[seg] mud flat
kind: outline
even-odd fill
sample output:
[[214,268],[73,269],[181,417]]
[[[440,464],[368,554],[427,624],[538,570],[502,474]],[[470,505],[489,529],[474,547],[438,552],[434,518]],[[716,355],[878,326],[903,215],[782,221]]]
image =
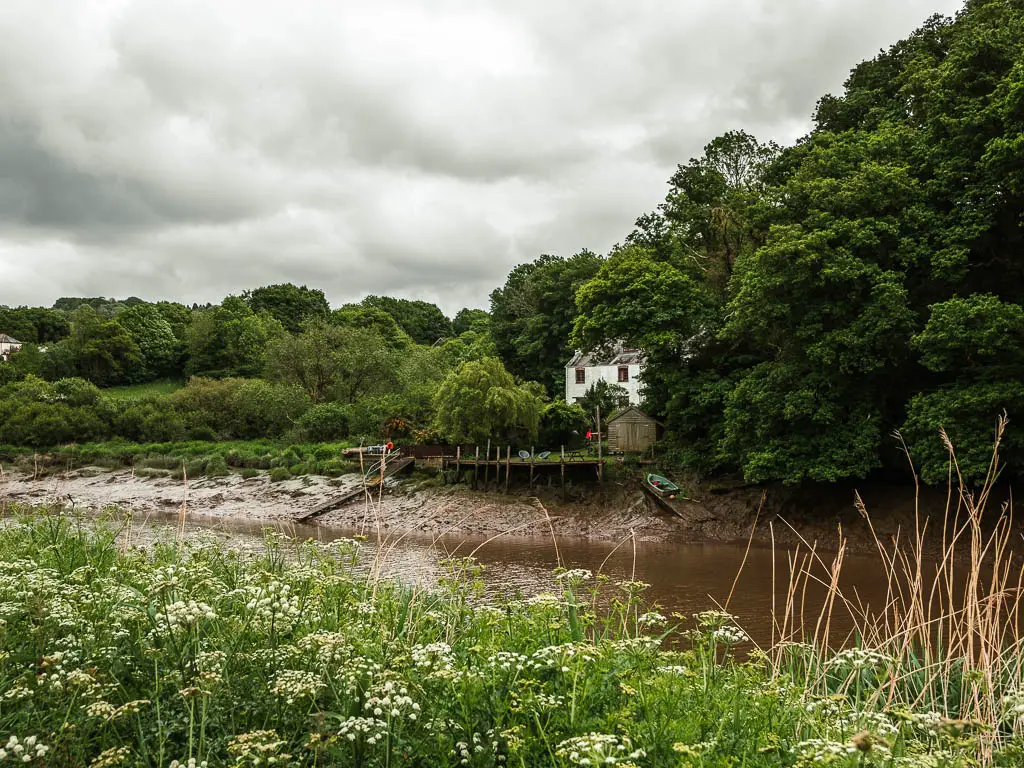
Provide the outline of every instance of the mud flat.
[[[698,491],[701,503],[680,505],[681,517],[668,516],[649,503],[636,483],[617,483],[576,489],[568,502],[556,491],[537,489],[536,495],[474,491],[415,478],[386,480],[384,493],[357,500],[315,519],[315,526],[367,533],[482,536],[507,535],[575,538],[619,541],[627,537],[650,542],[745,542],[757,520],[755,542],[790,547],[816,544],[825,550],[835,546],[840,529],[854,551],[875,551],[876,543],[866,523],[854,505],[854,487],[838,485],[807,490],[778,487],[733,489],[726,492]],[[235,473],[224,477],[201,477],[184,482],[164,476],[139,476],[130,471],[87,467],[37,478],[4,468],[0,477],[0,504],[58,505],[94,510],[115,506],[141,513],[173,513],[214,520],[287,521],[361,484],[361,475],[353,474],[334,479],[310,475],[274,483],[265,472],[249,479]],[[872,515],[875,532],[885,541],[912,535],[915,527],[915,490],[905,485],[865,485],[859,491]],[[941,543],[939,520],[944,517],[946,489],[926,489],[917,501],[922,517],[930,516],[935,548]],[[993,502],[989,509],[998,520],[998,506]]]
[[[639,538],[668,538],[678,526],[676,521],[653,514],[638,493],[588,494],[584,500],[562,504],[555,498],[493,494],[421,483],[414,480],[388,480],[386,490],[317,517],[317,525],[370,532],[377,530],[417,531],[437,535],[449,533],[488,535],[511,533],[524,536],[552,534],[588,538],[619,538],[633,530]],[[246,479],[236,474],[223,477],[189,479],[188,483],[166,477],[141,477],[128,470],[109,470],[87,467],[34,479],[30,474],[5,470],[0,480],[0,502],[36,505],[58,505],[95,510],[115,506],[139,512],[182,513],[192,516],[277,521],[288,520],[362,483],[360,474],[353,474],[334,479],[314,475],[273,483],[266,474]]]

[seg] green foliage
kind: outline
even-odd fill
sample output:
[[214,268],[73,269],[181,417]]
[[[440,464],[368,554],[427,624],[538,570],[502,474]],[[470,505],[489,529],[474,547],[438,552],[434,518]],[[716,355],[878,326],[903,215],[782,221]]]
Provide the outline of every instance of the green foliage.
[[169,375],[180,368],[183,351],[182,344],[162,312],[153,304],[139,304],[125,310],[118,315],[116,322],[126,330],[139,349],[144,363],[134,376],[137,381],[146,381]]
[[537,437],[542,406],[542,398],[535,388],[517,383],[496,357],[465,363],[443,381],[435,397],[436,429],[451,442],[484,442],[488,439],[499,438],[514,443],[513,434],[530,439]]
[[276,320],[287,330],[292,333],[298,333],[304,324],[312,320],[324,321],[330,312],[329,304],[321,290],[286,283],[257,288],[244,293],[243,297],[255,314],[266,313]]
[[379,334],[389,348],[396,351],[405,350],[414,342],[389,313],[380,308],[358,304],[349,304],[341,307],[333,312],[330,317],[330,324],[346,328],[374,330]]
[[451,322],[436,305],[423,301],[402,299],[384,296],[368,296],[362,302],[363,306],[381,310],[390,315],[398,325],[415,343],[430,345],[452,334]]
[[46,344],[58,342],[70,334],[70,322],[64,313],[41,307],[21,307],[11,308],[0,305],[0,333],[9,335],[26,344]]
[[283,466],[279,466],[272,469],[269,474],[270,481],[275,483],[288,480],[293,476],[289,469]]
[[593,424],[599,408],[601,413],[602,429],[613,414],[628,404],[628,391],[620,385],[600,379],[590,386],[579,401],[578,406],[586,415],[589,422]]
[[460,309],[452,321],[452,333],[457,336],[474,329],[488,327],[490,322],[490,315],[486,310],[469,308]]
[[564,391],[564,365],[573,353],[570,336],[577,313],[576,295],[579,288],[598,273],[603,260],[594,253],[585,250],[567,259],[546,254],[533,262],[517,266],[509,275],[503,287],[496,289],[490,296],[491,317],[490,329],[498,354],[510,372],[521,378],[541,382],[552,396]]
[[190,380],[187,386],[169,396],[168,400],[173,408],[181,414],[187,428],[195,435],[196,428],[201,428],[225,439],[253,439],[271,436],[280,436],[290,429],[310,406],[308,399],[299,387],[272,383],[256,379],[206,379],[197,377]]
[[100,386],[107,386],[130,383],[144,362],[141,350],[127,330],[114,320],[106,320],[88,305],[84,305],[72,315],[72,334],[55,346],[57,353],[54,359],[62,359],[62,363],[57,371],[55,378],[67,376],[80,376]]
[[333,403],[323,403],[314,406],[304,413],[295,423],[307,440],[314,442],[330,441],[344,438],[349,435],[349,426],[350,418],[349,411],[345,406]]
[[[577,292],[576,344],[588,348],[615,340],[644,348],[649,358],[644,377],[646,406],[665,419],[672,439],[695,469],[739,469],[749,480],[824,481],[863,476],[899,457],[891,432],[902,425],[929,481],[945,478],[946,456],[937,430],[944,425],[963,439],[966,475],[977,479],[987,464],[983,448],[1002,409],[1017,410],[1024,325],[1024,275],[1016,264],[1023,245],[1024,168],[1019,161],[1024,12],[1019,3],[976,0],[954,19],[932,18],[911,37],[853,71],[842,96],[821,99],[812,134],[784,151],[736,131],[716,139],[671,178],[669,195],[656,212],[638,219],[636,229],[595,278]],[[1007,462],[1020,473],[1011,435]]]
[[559,399],[548,404],[544,407],[541,419],[539,442],[549,450],[564,446],[568,448],[583,445],[585,441],[585,436],[592,422],[586,411],[578,404],[569,404]]
[[285,334],[283,326],[267,312],[255,313],[246,301],[239,297],[229,296],[219,306],[196,312],[186,332],[188,359],[185,371],[187,375],[202,375],[220,378],[234,376],[256,376],[263,372],[267,350],[271,342]]
[[398,359],[394,351],[374,328],[333,326],[323,322],[313,322],[298,336],[284,335],[269,346],[267,353],[266,373],[271,380],[289,383],[303,389],[314,403],[322,403],[330,398],[349,402],[387,389],[393,378]]

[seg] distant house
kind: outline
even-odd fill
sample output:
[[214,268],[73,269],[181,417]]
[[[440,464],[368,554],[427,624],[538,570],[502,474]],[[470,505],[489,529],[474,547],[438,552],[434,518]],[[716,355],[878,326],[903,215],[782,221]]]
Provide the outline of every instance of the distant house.
[[0,333],[0,360],[6,361],[11,355],[21,349],[23,343],[5,334]]
[[663,425],[636,407],[630,406],[614,414],[607,424],[608,448],[611,453],[643,452],[649,448],[657,442],[659,430]]
[[641,402],[641,385],[639,378],[645,363],[645,358],[642,350],[616,346],[607,352],[576,353],[566,366],[566,377],[565,398],[567,403],[574,403],[579,401],[593,384],[600,380],[619,385],[626,390],[627,396],[620,406],[637,405]]

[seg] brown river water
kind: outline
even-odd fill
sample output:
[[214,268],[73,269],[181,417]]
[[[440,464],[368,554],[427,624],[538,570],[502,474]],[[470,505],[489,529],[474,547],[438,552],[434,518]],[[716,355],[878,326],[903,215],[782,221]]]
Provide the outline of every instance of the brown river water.
[[[727,607],[756,643],[764,647],[772,643],[773,602],[780,616],[784,609],[789,578],[789,552],[758,546],[718,543],[657,543],[626,540],[620,543],[563,537],[552,538],[504,536],[492,538],[454,535],[438,538],[422,534],[385,535],[379,540],[372,534],[363,541],[360,559],[365,568],[375,568],[383,575],[428,587],[445,574],[444,559],[472,555],[482,567],[486,593],[492,596],[532,595],[559,590],[552,572],[559,567],[587,569],[611,577],[603,592],[612,595],[617,581],[638,580],[651,584],[643,597],[666,615],[678,613],[688,617],[698,611]],[[357,530],[227,518],[188,517],[184,525],[185,536],[203,531],[220,533],[230,545],[250,550],[262,546],[263,531],[268,527],[299,539],[329,540],[356,537]],[[846,594],[876,607],[885,603],[886,580],[878,557],[847,554],[844,561],[842,586]],[[180,526],[174,515],[137,516],[131,533],[133,543],[143,544],[157,537],[175,537]],[[824,600],[825,590],[814,586],[813,581],[802,604],[806,633],[812,633]],[[841,640],[854,627],[848,612],[838,609],[833,613],[832,636]],[[832,555],[824,552],[814,574],[824,577]]]

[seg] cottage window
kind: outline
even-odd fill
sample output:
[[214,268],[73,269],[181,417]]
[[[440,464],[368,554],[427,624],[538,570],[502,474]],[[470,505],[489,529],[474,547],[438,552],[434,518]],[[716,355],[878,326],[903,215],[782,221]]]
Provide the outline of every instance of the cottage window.
[[622,383],[629,381],[629,371],[628,366],[619,366],[618,369],[618,382]]
[[584,384],[586,379],[585,372],[585,368],[576,368],[575,371],[575,380],[576,384]]

